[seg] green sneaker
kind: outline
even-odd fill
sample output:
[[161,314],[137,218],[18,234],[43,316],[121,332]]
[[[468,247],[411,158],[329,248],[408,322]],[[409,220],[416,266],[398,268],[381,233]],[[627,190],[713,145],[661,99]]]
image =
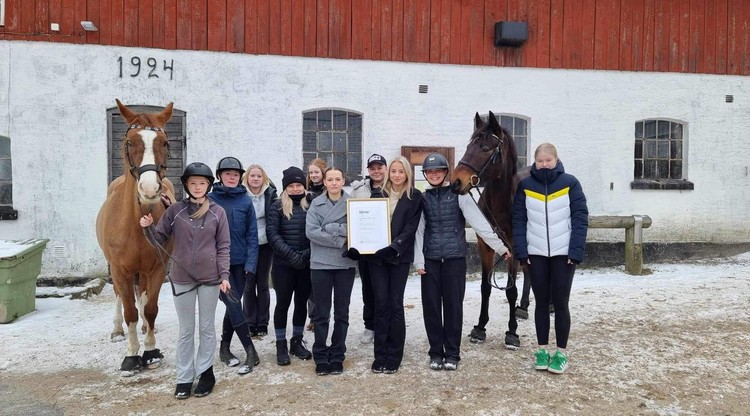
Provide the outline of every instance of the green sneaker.
[[548,367],[548,371],[557,374],[561,374],[565,372],[568,367],[568,360],[566,356],[561,352],[557,350],[551,359]]
[[547,370],[549,365],[550,357],[549,353],[545,348],[540,348],[535,354],[536,359],[535,366],[535,370]]

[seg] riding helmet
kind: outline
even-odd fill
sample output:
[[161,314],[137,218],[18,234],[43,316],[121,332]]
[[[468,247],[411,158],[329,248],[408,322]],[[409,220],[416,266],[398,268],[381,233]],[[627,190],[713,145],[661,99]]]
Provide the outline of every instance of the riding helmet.
[[200,162],[194,162],[187,165],[181,177],[181,181],[184,189],[186,193],[192,197],[190,193],[186,184],[187,180],[190,176],[200,176],[204,177],[209,181],[209,185],[206,193],[210,192],[212,186],[215,180],[212,170],[206,165]]
[[240,172],[240,175],[243,175],[245,171],[243,168],[242,164],[238,159],[234,157],[229,156],[221,159],[218,163],[216,169],[216,177],[220,178],[221,172],[225,170],[236,170]]
[[449,169],[448,161],[445,156],[439,153],[430,153],[425,159],[422,165],[422,171],[437,169]]

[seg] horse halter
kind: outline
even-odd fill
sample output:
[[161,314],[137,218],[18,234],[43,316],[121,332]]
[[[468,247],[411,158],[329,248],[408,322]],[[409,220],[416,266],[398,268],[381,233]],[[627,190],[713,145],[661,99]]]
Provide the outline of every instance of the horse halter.
[[[131,159],[129,150],[131,145],[130,141],[127,137],[128,132],[132,129],[139,129],[165,133],[163,134],[168,137],[166,129],[158,127],[148,126],[144,126],[136,124],[130,124],[125,134],[126,141],[125,148],[128,164],[131,166],[130,173],[137,181],[141,175],[148,171],[155,171],[160,178],[162,179],[161,170],[167,168],[167,166],[163,164],[158,165],[152,164],[148,164],[140,166],[135,166]],[[169,159],[169,143],[167,139],[167,156]]]
[[[466,166],[474,172],[474,175],[471,176],[471,186],[476,187],[479,185],[481,176],[490,164],[494,164],[498,156],[502,156],[502,147],[504,143],[502,138],[493,133],[488,133],[486,132],[482,135],[486,137],[489,134],[493,138],[497,140],[497,145],[494,147],[492,155],[485,161],[481,168],[478,168],[472,164],[463,160],[459,161],[458,164]],[[473,139],[475,140],[480,136],[478,136]],[[476,178],[476,183],[473,182]]]

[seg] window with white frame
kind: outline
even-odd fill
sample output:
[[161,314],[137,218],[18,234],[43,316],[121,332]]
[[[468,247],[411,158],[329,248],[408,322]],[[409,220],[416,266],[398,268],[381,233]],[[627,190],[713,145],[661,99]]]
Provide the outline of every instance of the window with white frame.
[[[528,165],[529,146],[528,119],[522,116],[510,114],[495,113],[498,122],[511,136],[516,146],[518,157],[517,169],[520,169]],[[480,117],[486,122],[488,121],[488,113]]]
[[361,177],[362,171],[362,114],[351,110],[331,108],[303,111],[303,141],[302,145],[303,161],[303,167],[307,167],[315,158],[320,158],[326,161],[329,166],[334,166],[344,171],[347,184]]
[[8,137],[0,136],[0,220],[13,220],[17,219],[17,211],[13,209],[12,192],[12,176],[10,139]]
[[0,0],[0,26],[4,26],[5,14],[5,0]]
[[631,189],[693,189],[693,184],[686,180],[686,122],[667,119],[646,119],[635,122],[634,173],[634,180],[631,184]]

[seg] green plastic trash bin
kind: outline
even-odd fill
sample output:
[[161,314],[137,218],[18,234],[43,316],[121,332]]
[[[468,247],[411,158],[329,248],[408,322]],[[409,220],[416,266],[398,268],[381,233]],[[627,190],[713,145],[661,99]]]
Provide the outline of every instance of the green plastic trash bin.
[[0,323],[8,323],[19,317],[31,312],[35,309],[36,281],[41,269],[42,254],[49,240],[45,239],[30,239],[32,240],[14,241],[0,240]]

